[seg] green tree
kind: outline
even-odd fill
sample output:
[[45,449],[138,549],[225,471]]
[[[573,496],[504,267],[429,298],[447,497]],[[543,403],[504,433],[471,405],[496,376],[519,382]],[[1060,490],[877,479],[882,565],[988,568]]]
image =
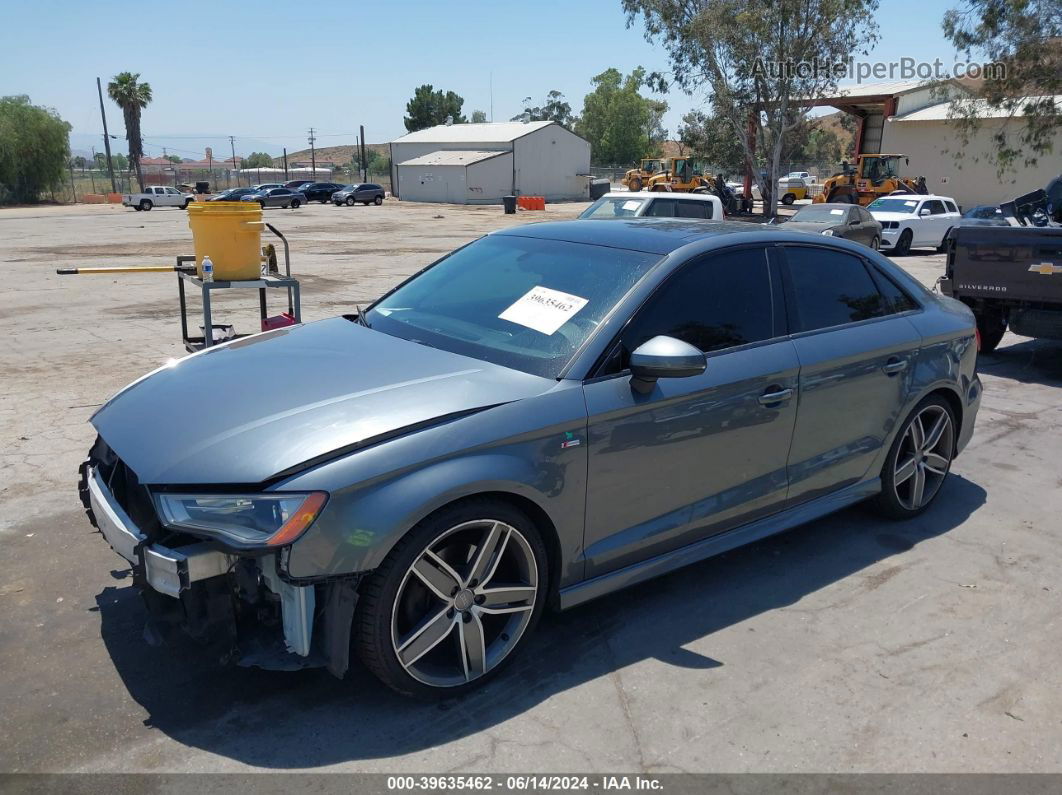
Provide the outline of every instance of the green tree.
[[143,156],[143,144],[140,125],[142,111],[152,100],[152,89],[148,83],[139,81],[140,73],[121,72],[108,83],[108,96],[122,109],[129,152],[129,160],[135,169],[140,190],[144,191],[144,183],[140,161]]
[[471,115],[470,119],[471,123],[487,123],[487,116],[485,112],[481,110],[474,110]]
[[273,158],[265,152],[253,152],[248,156],[240,160],[240,169],[260,168],[273,166]]
[[0,202],[36,202],[41,192],[60,186],[70,157],[69,142],[70,125],[61,119],[53,109],[32,105],[27,95],[0,97]]
[[706,167],[721,171],[726,175],[743,175],[745,158],[743,149],[735,137],[727,119],[717,114],[710,115],[701,111],[694,110],[683,116],[682,123],[678,129],[678,139],[687,150],[690,156],[703,162]]
[[966,0],[958,7],[946,12],[943,21],[944,34],[956,48],[970,57],[975,53],[991,61],[991,69],[985,71],[984,80],[971,91],[958,93],[952,99],[950,108],[958,133],[957,160],[970,158],[969,145],[983,118],[1005,118],[993,134],[989,151],[974,154],[994,163],[1000,176],[1014,163],[1035,167],[1041,156],[1051,153],[1062,129],[1062,106],[1056,98],[1062,91],[1062,4],[1055,0]]
[[425,84],[415,89],[414,95],[407,104],[404,122],[407,131],[411,132],[446,123],[448,118],[455,124],[466,123],[467,119],[460,113],[465,100],[453,91],[434,90],[431,84]]
[[613,67],[592,78],[594,90],[585,97],[583,110],[575,125],[575,132],[590,142],[593,162],[600,164],[629,164],[637,161],[651,150],[654,127],[659,131],[658,119],[667,105],[642,96],[640,90],[645,83],[645,70],[639,67],[625,77]]
[[[753,170],[764,200],[764,215],[773,216],[776,212],[775,187],[787,138],[804,120],[815,101],[834,93],[848,57],[866,52],[878,37],[873,15],[879,0],[621,0],[630,27],[641,20],[647,40],[661,42],[669,55],[671,80],[688,93],[708,87],[714,110],[730,122],[732,134],[743,148],[746,164]],[[653,74],[651,84],[660,90],[671,81]],[[755,150],[764,154],[766,176],[757,168]]]
[[788,140],[782,157],[791,163],[802,164],[838,164],[842,158],[842,143],[837,134],[820,126],[816,120],[808,120],[808,122],[795,128]]
[[566,101],[562,92],[555,90],[550,90],[541,105],[532,104],[532,97],[525,97],[523,101],[524,108],[521,113],[513,117],[510,121],[521,121],[526,118],[530,121],[553,121],[567,128],[571,129],[576,120],[572,113],[571,105]]
[[181,163],[183,159],[179,156],[173,155],[164,155],[164,159],[168,160],[172,163]]

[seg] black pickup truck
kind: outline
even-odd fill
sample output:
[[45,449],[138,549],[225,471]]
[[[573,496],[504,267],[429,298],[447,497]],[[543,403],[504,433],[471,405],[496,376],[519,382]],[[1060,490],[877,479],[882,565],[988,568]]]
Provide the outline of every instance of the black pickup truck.
[[952,229],[946,242],[947,263],[940,287],[944,294],[958,299],[970,306],[976,317],[980,351],[989,353],[997,347],[1007,328],[1022,336],[1062,340],[1062,223],[1062,202],[1054,193],[1062,193],[1061,178],[1053,181],[1048,187],[1001,205],[1003,215],[1018,225],[994,226],[962,223]]

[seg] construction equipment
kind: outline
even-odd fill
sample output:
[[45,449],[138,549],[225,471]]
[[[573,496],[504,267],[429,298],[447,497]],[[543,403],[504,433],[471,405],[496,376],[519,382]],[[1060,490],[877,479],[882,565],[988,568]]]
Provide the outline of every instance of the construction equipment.
[[877,198],[895,193],[928,194],[924,176],[915,180],[899,176],[901,158],[904,165],[910,164],[907,156],[902,154],[860,154],[855,168],[846,162],[842,164],[842,171],[824,181],[822,193],[814,197],[814,203],[845,203],[867,205]]
[[621,181],[629,190],[635,192],[639,191],[654,177],[668,170],[667,158],[648,158],[642,160],[639,168],[628,170]]

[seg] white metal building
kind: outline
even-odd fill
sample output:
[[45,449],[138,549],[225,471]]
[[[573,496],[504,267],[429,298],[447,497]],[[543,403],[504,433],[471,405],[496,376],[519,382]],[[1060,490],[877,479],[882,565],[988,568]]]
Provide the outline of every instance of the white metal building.
[[543,196],[549,201],[587,199],[590,150],[588,142],[552,121],[441,125],[408,134],[391,142],[392,193],[402,200],[455,203],[500,203],[505,194]]

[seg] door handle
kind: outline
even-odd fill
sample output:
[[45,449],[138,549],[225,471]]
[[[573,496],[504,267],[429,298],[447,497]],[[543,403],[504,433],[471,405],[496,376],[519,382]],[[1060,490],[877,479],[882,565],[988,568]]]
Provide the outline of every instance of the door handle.
[[766,392],[758,398],[759,402],[763,405],[769,405],[785,401],[792,397],[794,390],[790,388],[783,389],[771,388],[771,391]]
[[904,371],[908,366],[908,360],[904,359],[902,360],[894,357],[888,360],[888,362],[881,368],[887,375],[892,376]]

